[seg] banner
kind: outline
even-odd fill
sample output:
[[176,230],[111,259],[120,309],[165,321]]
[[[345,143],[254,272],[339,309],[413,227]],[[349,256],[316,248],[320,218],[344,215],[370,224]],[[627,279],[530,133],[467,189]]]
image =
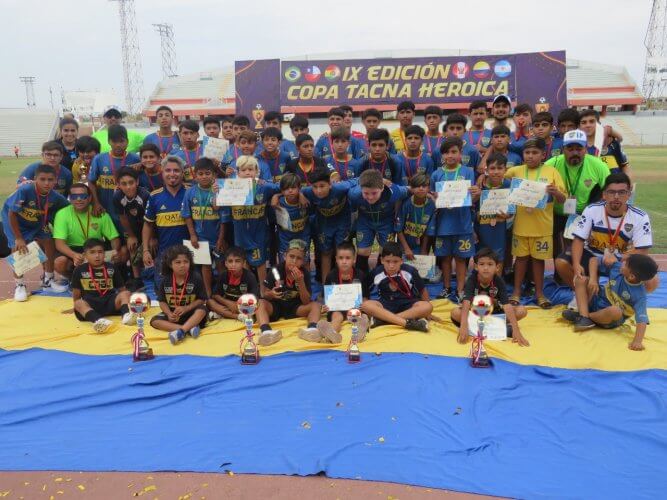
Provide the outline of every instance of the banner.
[[250,130],[259,131],[264,128],[264,117],[266,112],[280,109],[280,82],[277,76],[280,71],[280,61],[276,59],[265,60],[235,61],[235,70],[236,115],[246,115],[250,120]]

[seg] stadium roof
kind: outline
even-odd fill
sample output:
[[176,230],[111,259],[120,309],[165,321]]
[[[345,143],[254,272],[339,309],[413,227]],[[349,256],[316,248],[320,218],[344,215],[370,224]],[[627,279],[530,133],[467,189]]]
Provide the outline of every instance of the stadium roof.
[[[149,99],[149,104],[144,111],[147,116],[154,117],[158,105],[169,105],[176,116],[195,115],[233,115],[235,111],[235,101],[234,68],[230,65],[223,68],[166,79],[159,82]],[[640,104],[644,98],[624,66],[617,66],[572,59],[568,58],[566,64],[568,88],[568,103],[573,106],[601,106],[605,105],[632,106]],[[398,51],[363,51],[293,56],[283,60],[389,58],[405,57],[485,55],[491,52],[454,50],[400,50]]]

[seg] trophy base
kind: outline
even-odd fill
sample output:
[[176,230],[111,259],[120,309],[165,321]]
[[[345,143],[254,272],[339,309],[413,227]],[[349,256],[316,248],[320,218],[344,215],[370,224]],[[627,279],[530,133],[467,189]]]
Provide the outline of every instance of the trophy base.
[[133,360],[134,362],[151,360],[154,359],[154,355],[152,349],[150,348],[145,351],[139,352],[139,354],[135,356],[133,356]]
[[348,362],[352,364],[359,363],[361,360],[361,354],[358,350],[356,351],[348,351]]
[[241,357],[241,364],[244,365],[253,365],[258,364],[261,358],[260,359],[259,353],[255,353],[257,354],[243,354]]
[[477,368],[490,368],[494,365],[490,358],[483,356],[485,357],[481,357],[477,360],[473,359],[471,359],[470,363],[472,367]]

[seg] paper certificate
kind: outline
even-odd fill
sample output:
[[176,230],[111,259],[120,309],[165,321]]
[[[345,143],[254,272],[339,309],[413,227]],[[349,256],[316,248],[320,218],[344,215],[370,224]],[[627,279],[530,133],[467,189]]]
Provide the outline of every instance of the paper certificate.
[[7,259],[9,265],[13,268],[16,275],[19,276],[23,276],[28,271],[39,266],[48,259],[37,243],[34,241],[27,245],[28,254],[21,254],[17,252],[12,253]]
[[348,310],[360,307],[362,302],[362,291],[360,283],[349,283],[351,284],[329,285],[324,285],[324,300],[330,311],[348,311]]
[[203,152],[203,156],[209,158],[217,160],[221,160],[227,151],[229,147],[229,143],[226,139],[207,137],[204,146]]
[[277,207],[273,210],[275,211],[276,219],[277,224],[283,229],[287,231],[292,231],[292,224],[289,215],[288,211],[282,207]]
[[192,244],[189,240],[183,240],[183,245],[190,249],[193,254],[193,260],[194,264],[201,265],[212,265],[210,250],[209,242],[205,241],[199,241],[198,244],[199,248],[195,249]]
[[509,204],[510,189],[493,189],[489,190],[484,190],[481,192],[480,203],[480,207],[479,211],[480,215],[497,215],[501,213],[510,214],[514,212],[514,206]]
[[454,181],[442,181],[436,182],[436,190],[438,194],[436,201],[436,208],[449,208],[468,207],[472,205],[472,200],[469,191],[472,183],[468,180],[458,180]]
[[513,178],[511,182],[509,199],[509,203],[519,206],[530,208],[544,209],[547,203],[548,197],[546,193],[547,183],[517,178]]
[[254,192],[253,179],[243,178],[235,178],[233,179],[218,179],[218,190],[216,198],[216,206],[249,206],[254,204]]
[[434,255],[415,255],[415,260],[406,260],[405,263],[415,268],[423,279],[430,280],[435,277],[436,269],[435,265],[436,259]]
[[[486,340],[494,341],[507,339],[506,318],[505,314],[495,314],[486,317],[483,332]],[[471,312],[469,312],[468,319],[468,328],[470,336],[476,336],[478,332],[478,317]]]

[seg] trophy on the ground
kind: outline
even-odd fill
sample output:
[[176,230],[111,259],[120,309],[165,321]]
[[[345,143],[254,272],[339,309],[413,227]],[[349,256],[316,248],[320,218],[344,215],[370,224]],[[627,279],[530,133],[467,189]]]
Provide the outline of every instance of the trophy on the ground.
[[358,345],[358,336],[359,332],[358,323],[361,318],[361,311],[358,309],[352,309],[347,312],[347,319],[352,325],[352,332],[350,341],[347,352],[348,356],[348,363],[358,363],[362,359]]
[[260,358],[258,347],[253,339],[254,335],[253,330],[253,316],[257,308],[258,302],[257,298],[252,294],[243,294],[237,301],[239,312],[243,316],[246,329],[245,337],[241,341],[240,345],[241,363],[245,365],[259,364]]
[[150,306],[150,301],[146,294],[142,293],[134,293],[130,296],[129,305],[129,310],[137,315],[137,332],[132,336],[131,341],[133,345],[133,361],[142,361],[149,360],[154,358],[153,352],[145,338],[144,327],[144,319],[143,314],[147,311]]
[[492,361],[488,356],[484,347],[484,331],[486,318],[492,313],[493,309],[492,299],[486,295],[478,295],[473,298],[471,305],[471,311],[477,318],[477,335],[473,337],[471,349],[471,365],[476,368],[488,368],[492,366]]

